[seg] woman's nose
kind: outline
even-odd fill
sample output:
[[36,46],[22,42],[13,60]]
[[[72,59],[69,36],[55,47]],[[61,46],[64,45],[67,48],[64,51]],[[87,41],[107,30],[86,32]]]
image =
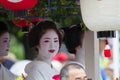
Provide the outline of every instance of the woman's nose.
[[9,49],[10,47],[10,43],[8,41],[7,46]]
[[53,48],[56,46],[53,44],[55,44],[53,40],[50,44],[50,47]]

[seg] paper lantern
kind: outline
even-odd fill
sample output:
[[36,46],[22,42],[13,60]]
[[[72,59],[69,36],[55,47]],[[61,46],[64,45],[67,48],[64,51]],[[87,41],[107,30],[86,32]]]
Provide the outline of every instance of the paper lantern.
[[26,18],[21,18],[17,20],[12,20],[12,21],[16,26],[21,27],[28,27],[32,24],[30,23],[37,22],[43,20],[43,18],[32,18],[31,21],[27,21],[29,20]]
[[80,0],[80,5],[82,17],[85,24],[90,30],[95,31],[101,31],[116,30],[120,30],[120,0]]
[[25,27],[30,25],[30,21],[29,23],[26,18],[21,18],[18,20],[12,20],[12,21],[16,26],[21,27]]
[[26,10],[32,8],[37,4],[38,0],[0,0],[0,4],[6,8],[6,9],[11,10]]

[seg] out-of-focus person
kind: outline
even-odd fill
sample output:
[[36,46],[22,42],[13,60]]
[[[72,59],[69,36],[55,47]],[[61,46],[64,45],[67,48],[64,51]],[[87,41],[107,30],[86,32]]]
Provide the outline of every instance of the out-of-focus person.
[[79,25],[81,24],[76,24],[78,25],[73,25],[69,27],[67,27],[61,28],[62,33],[61,31],[62,35],[63,33],[63,42],[65,45],[67,49],[70,54],[74,54],[75,56],[75,60],[85,66],[85,46],[84,35],[84,31],[82,26]]
[[[10,38],[8,28],[6,24],[4,22],[0,21],[0,59],[3,58],[3,57],[8,55],[8,51],[10,46],[9,43],[10,45]],[[0,63],[0,80],[15,80],[17,76],[11,73],[8,69],[3,66],[1,62]]]
[[38,24],[33,27],[30,31],[28,35],[29,44],[31,48],[33,48],[37,51],[38,55],[37,55],[36,59],[28,64],[27,65],[25,69],[25,73],[26,72],[28,76],[27,75],[26,80],[54,80],[53,77],[58,74],[60,73],[56,70],[54,68],[51,63],[53,57],[58,53],[61,43],[61,36],[58,28],[57,27],[58,25],[53,21],[48,20],[44,20],[39,22],[38,23]]

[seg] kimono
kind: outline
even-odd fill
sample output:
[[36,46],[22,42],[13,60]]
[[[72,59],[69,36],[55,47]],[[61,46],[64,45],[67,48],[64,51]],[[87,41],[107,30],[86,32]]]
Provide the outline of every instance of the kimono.
[[0,80],[15,80],[17,76],[12,73],[1,64],[0,65]]
[[27,74],[28,75],[25,80],[54,80],[53,77],[59,73],[52,67],[53,66],[46,63],[47,62],[39,61],[32,61],[31,63],[27,64],[26,69],[25,67],[25,71]]

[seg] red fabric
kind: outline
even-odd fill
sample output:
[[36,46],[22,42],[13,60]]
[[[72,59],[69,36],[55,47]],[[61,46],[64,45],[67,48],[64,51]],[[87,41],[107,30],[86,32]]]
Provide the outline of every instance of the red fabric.
[[37,4],[38,0],[22,0],[18,2],[11,2],[12,0],[11,1],[7,0],[0,0],[0,4],[6,8],[6,9],[11,10],[26,10],[32,8]]
[[63,62],[67,60],[68,59],[68,55],[67,54],[63,52],[59,52],[54,58],[53,56],[53,60],[57,60],[61,62]]
[[110,56],[111,58],[111,52],[110,47],[107,39],[106,42],[106,43],[104,51],[104,56],[109,58]]
[[111,57],[111,54],[110,49],[105,49],[104,52],[104,56],[107,57]]
[[52,80],[60,80],[60,75],[58,74],[56,76],[55,74],[52,78],[54,79]]

